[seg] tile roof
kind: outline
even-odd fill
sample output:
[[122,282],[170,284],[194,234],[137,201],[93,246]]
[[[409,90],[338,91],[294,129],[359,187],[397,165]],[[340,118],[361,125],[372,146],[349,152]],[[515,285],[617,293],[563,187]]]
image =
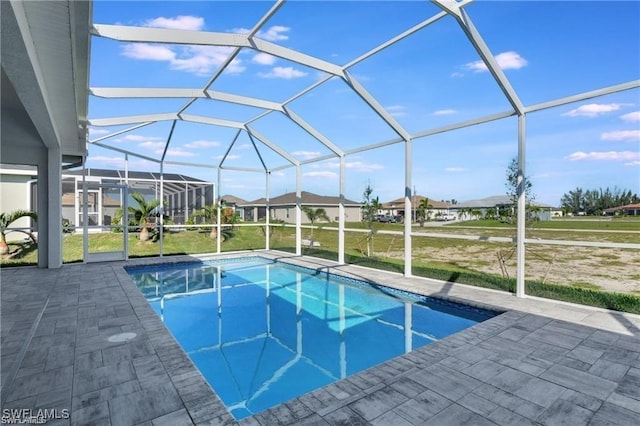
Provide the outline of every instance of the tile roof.
[[[334,206],[339,204],[340,198],[333,196],[325,196],[303,191],[301,193],[302,205],[314,205],[321,206],[325,205],[330,206]],[[296,192],[290,192],[270,199],[270,206],[287,205],[296,205]],[[262,206],[266,204],[266,200],[265,197],[246,203],[241,206]],[[351,200],[344,199],[345,205],[354,205],[359,206],[363,203]]]

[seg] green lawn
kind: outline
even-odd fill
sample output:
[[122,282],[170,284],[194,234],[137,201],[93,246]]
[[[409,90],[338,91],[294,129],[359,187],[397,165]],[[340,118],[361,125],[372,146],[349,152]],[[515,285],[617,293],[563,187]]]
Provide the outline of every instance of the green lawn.
[[[412,239],[413,257],[413,274],[507,291],[515,292],[515,280],[502,277],[499,272],[482,272],[483,262],[476,254],[488,250],[492,253],[501,249],[508,250],[512,244],[428,237],[417,237]],[[640,313],[640,298],[631,294],[620,294],[594,290],[598,287],[588,282],[579,282],[573,285],[553,284],[553,277],[545,281],[527,280],[527,294],[534,295],[636,313]],[[365,256],[367,246],[364,233],[346,232],[345,237],[345,256],[348,263],[398,272],[402,272],[405,266],[402,257],[404,247],[404,239],[402,235],[375,234],[373,242],[373,257]],[[216,241],[210,238],[207,231],[166,232],[163,244],[163,255],[208,253],[216,251]],[[222,252],[265,248],[264,226],[242,226],[236,228],[234,236],[221,244]],[[320,247],[303,247],[303,254],[337,260],[338,234],[334,229],[315,229],[313,239],[320,243]],[[272,226],[271,248],[295,253],[295,227]],[[122,234],[102,233],[90,235],[90,244],[92,251],[111,251],[120,249],[122,245]],[[63,258],[65,263],[82,261],[82,235],[70,234],[63,237]],[[137,234],[130,234],[129,239],[129,257],[154,256],[159,254],[160,242],[139,242]],[[37,263],[37,248],[24,246],[24,252],[19,253],[20,245],[10,244],[10,248],[16,256],[2,259],[2,266]],[[454,260],[434,256],[445,250],[466,251],[472,254]],[[607,271],[607,265],[615,265],[621,261],[602,254],[599,260],[603,262],[599,272]],[[378,229],[403,230],[403,224],[380,224]],[[310,229],[303,229],[303,238],[309,239]],[[349,228],[362,229],[362,224],[348,224]],[[465,229],[460,227],[448,227],[447,232]],[[417,228],[429,232],[436,228]],[[529,256],[530,261],[543,261]],[[598,233],[598,237],[602,237],[604,233]]]

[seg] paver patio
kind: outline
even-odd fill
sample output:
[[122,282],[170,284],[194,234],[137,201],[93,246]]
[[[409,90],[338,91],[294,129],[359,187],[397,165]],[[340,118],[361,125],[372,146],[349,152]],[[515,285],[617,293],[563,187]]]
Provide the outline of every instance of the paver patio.
[[[291,262],[357,276],[407,290],[494,308],[505,313],[451,336],[236,423],[232,417],[124,271],[122,262],[65,266],[61,269],[15,268],[1,269],[2,409],[47,409],[68,410],[71,418],[51,420],[46,424],[166,425],[203,424],[279,425],[284,424],[368,424],[377,425],[470,424],[477,425],[636,424],[640,414],[640,316],[532,298],[521,299],[501,292],[418,278],[405,278],[400,275],[275,252],[261,253],[272,257],[282,257]],[[127,265],[194,259],[182,256],[159,259],[134,259]],[[109,341],[123,333],[136,333],[134,338],[121,342]]]

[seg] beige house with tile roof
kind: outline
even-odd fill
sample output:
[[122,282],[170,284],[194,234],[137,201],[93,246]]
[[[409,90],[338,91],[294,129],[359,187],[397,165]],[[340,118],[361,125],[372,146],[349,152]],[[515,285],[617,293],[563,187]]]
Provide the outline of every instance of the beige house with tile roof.
[[[296,219],[295,211],[296,205],[296,192],[291,192],[270,199],[269,203],[271,215],[270,216],[271,220],[281,220],[288,223],[295,223]],[[301,207],[324,208],[331,221],[339,221],[339,206],[340,198],[333,196],[325,196],[303,191],[301,194]],[[244,210],[244,221],[259,221],[264,219],[266,215],[266,198],[262,198],[238,206]],[[361,211],[362,203],[346,199],[344,200],[345,222],[357,222],[361,221],[362,217]],[[310,223],[304,212],[301,219],[302,224]]]

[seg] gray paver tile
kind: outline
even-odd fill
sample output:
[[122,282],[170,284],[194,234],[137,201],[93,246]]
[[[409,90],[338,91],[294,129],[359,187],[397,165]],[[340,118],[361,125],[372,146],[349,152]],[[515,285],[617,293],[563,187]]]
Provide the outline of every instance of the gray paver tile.
[[76,410],[71,413],[71,424],[80,426],[92,424],[111,426],[108,404],[106,401],[98,404],[85,407]]
[[359,415],[348,407],[343,407],[323,416],[324,420],[333,425],[337,425],[364,426],[370,424],[366,420]]
[[426,387],[423,386],[406,376],[402,376],[395,381],[389,384],[390,387],[401,393],[409,398],[415,397],[417,395],[425,391]]
[[565,425],[569,426],[576,425],[585,425],[589,423],[594,414],[593,412],[582,407],[564,400],[558,400],[553,404],[538,417],[537,421],[546,426],[556,426]]
[[512,411],[506,409],[502,407],[497,407],[497,409],[492,411],[487,417],[487,419],[499,425],[504,426],[529,426],[539,425],[539,424]]
[[24,397],[36,395],[60,389],[70,388],[73,377],[73,366],[69,366],[30,375],[14,381],[8,393],[7,401],[24,398]]
[[395,412],[391,411],[386,413],[371,421],[370,424],[373,426],[387,426],[391,425],[396,426],[412,426],[416,423],[412,423],[402,417]]
[[545,409],[543,407],[523,399],[517,396],[490,385],[485,384],[475,390],[473,394],[484,398],[497,405],[515,412],[527,418],[536,418]]
[[399,405],[408,399],[408,398],[390,387],[386,387],[377,391],[367,395],[355,401],[349,405],[350,408],[366,420],[371,420]]
[[175,411],[154,419],[151,422],[153,426],[186,426],[193,425],[193,422],[186,409],[182,408],[182,409]]
[[604,401],[599,399],[567,388],[559,398],[567,401],[571,403],[582,407],[594,412],[598,410],[601,406]]
[[124,396],[116,398],[108,402],[112,424],[126,424],[137,423],[154,419],[166,414],[179,410],[184,407],[175,389],[170,385],[165,385],[152,390],[146,389]]
[[640,401],[614,392],[609,397],[606,402],[617,405],[618,406],[637,413],[640,414]]
[[525,386],[521,387],[515,391],[516,395],[522,398],[542,406],[547,407],[549,406],[563,394],[566,388],[555,384],[548,381],[539,379],[534,377],[527,381]]
[[590,425],[616,425],[625,426],[638,424],[638,413],[627,409],[615,404],[605,402],[603,405],[593,417]]
[[487,377],[485,382],[506,391],[513,393],[521,388],[526,387],[529,382],[534,379],[534,377],[517,370],[505,367],[505,368],[494,375]]
[[557,384],[603,400],[607,398],[616,387],[616,383],[599,377],[560,365],[555,365],[541,375],[540,378],[544,379]]
[[613,381],[620,381],[629,370],[630,366],[603,359],[598,359],[588,371],[590,373],[602,378]]
[[133,380],[135,376],[132,364],[129,361],[112,364],[90,370],[79,371],[74,378],[74,394],[77,395],[108,387]]
[[452,404],[454,402],[431,390],[427,390],[414,398],[407,401],[392,410],[413,424],[422,424],[427,420]]
[[433,390],[454,401],[469,393],[482,384],[482,382],[460,372],[454,371],[445,367],[433,367],[421,371],[412,376],[412,379],[429,389]]
[[497,375],[508,368],[508,367],[495,362],[490,360],[483,360],[461,370],[463,373],[482,381],[485,381]]
[[475,413],[457,404],[453,404],[425,422],[424,424],[429,426],[438,425],[448,426],[453,425],[465,425],[465,424],[477,426],[493,426],[494,423]]
[[498,408],[499,406],[490,401],[475,394],[471,393],[461,398],[457,403],[468,409],[481,415],[486,417],[492,412]]

